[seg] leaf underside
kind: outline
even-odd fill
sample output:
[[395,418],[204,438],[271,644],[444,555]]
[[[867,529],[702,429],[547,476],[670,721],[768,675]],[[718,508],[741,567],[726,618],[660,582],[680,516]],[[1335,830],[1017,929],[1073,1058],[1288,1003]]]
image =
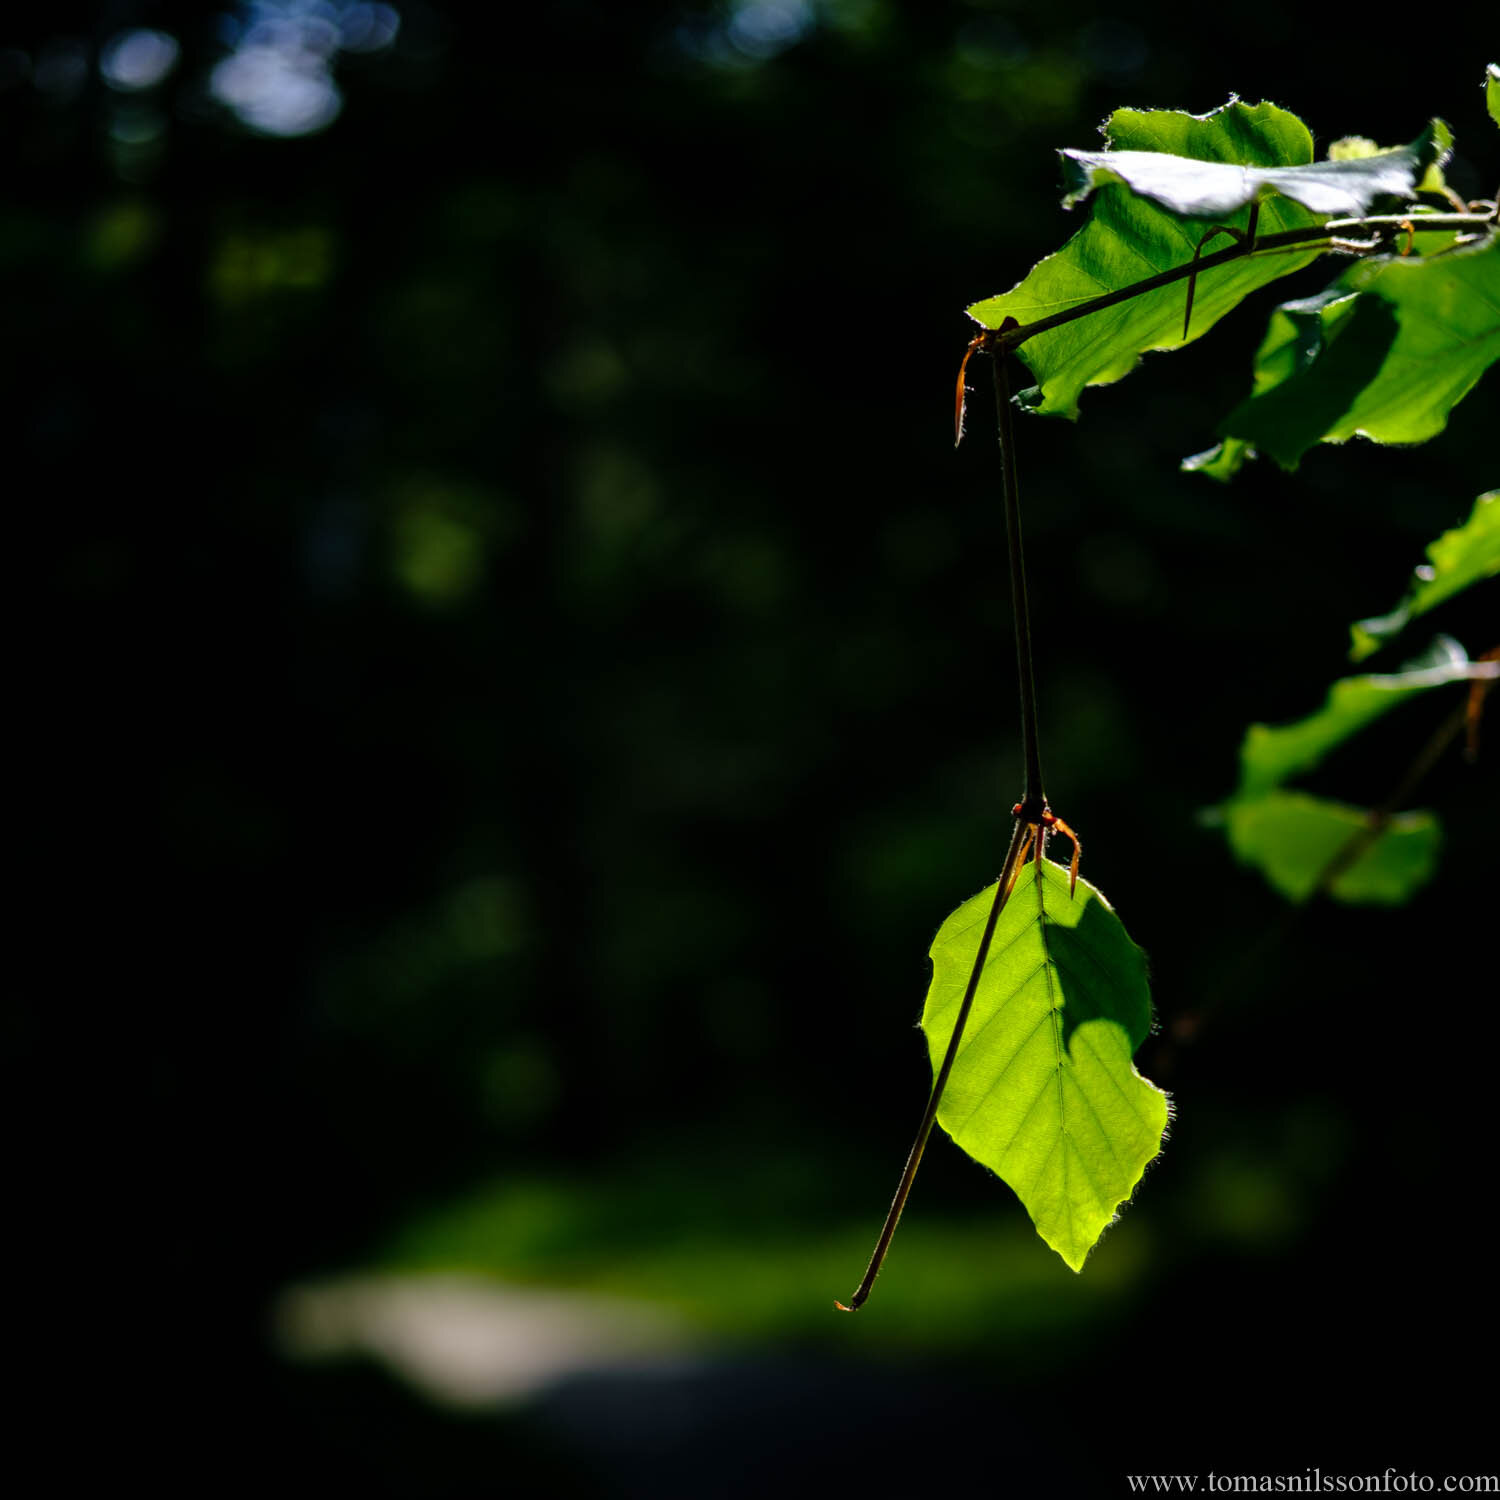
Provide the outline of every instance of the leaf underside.
[[1344,150],[1337,159],[1289,166],[1258,166],[1226,161],[1207,161],[1156,150],[1062,151],[1069,190],[1064,206],[1071,207],[1108,182],[1119,182],[1179,216],[1222,219],[1258,201],[1281,195],[1317,214],[1335,217],[1359,217],[1372,211],[1384,198],[1412,199],[1431,166],[1440,167],[1451,149],[1451,136],[1444,122],[1434,120],[1417,142],[1390,150]]
[[[1128,374],[1146,351],[1179,347],[1203,335],[1249,293],[1314,261],[1320,252],[1313,249],[1234,261],[1205,273],[1198,284],[1189,339],[1182,338],[1186,286],[1174,283],[1029,338],[1017,351],[1039,381],[1037,389],[1020,398],[1042,413],[1077,417],[1079,395],[1086,386],[1111,383]],[[1041,260],[1015,289],[972,305],[968,314],[985,327],[998,328],[1007,316],[1024,325],[1189,262],[1204,233],[1219,223],[1245,228],[1249,208],[1227,215],[1181,217],[1113,182],[1095,191],[1090,221],[1058,252]],[[1263,168],[1302,166],[1312,163],[1313,140],[1299,118],[1268,103],[1249,105],[1235,101],[1203,118],[1176,111],[1117,110],[1104,131],[1113,151],[1165,152],[1199,161]],[[1321,217],[1279,195],[1262,204],[1258,233],[1266,234],[1318,224]]]
[[[1167,1096],[1137,1073],[1130,1059],[1152,1025],[1145,960],[1102,895],[1081,878],[1070,900],[1068,873],[1046,860],[1026,866],[1001,914],[937,1119],[962,1149],[996,1173],[1019,1195],[1042,1238],[1076,1271],[1159,1150],[1168,1121]],[[946,1051],[996,889],[993,885],[964,904],[945,921],[930,948],[934,971],[922,1018],[935,1072]]]
[[1351,661],[1362,661],[1403,630],[1409,622],[1482,579],[1500,574],[1500,489],[1479,496],[1466,523],[1446,532],[1427,547],[1428,564],[1418,569],[1405,600],[1392,613],[1359,621],[1351,625]]

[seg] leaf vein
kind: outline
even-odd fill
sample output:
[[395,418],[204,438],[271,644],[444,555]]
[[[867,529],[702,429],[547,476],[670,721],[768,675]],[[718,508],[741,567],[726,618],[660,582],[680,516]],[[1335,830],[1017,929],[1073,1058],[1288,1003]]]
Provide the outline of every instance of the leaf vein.
[[[985,1092],[957,1127],[949,1133],[956,1136],[960,1131],[965,1130],[976,1114],[986,1105],[1005,1075],[1039,1032],[1048,1019],[1049,1012],[1043,1012],[1026,1036],[1019,1041],[1014,1050],[994,1076]],[[1032,972],[1020,988],[1024,988],[1036,975],[1039,970]],[[985,1022],[985,1026],[994,1018],[993,1015]],[[1006,998],[1013,998],[1019,989]],[[980,1033],[985,1029],[981,1026]],[[1007,1142],[1007,1149],[1011,1142]],[[959,1053],[962,1055],[963,1047]]]

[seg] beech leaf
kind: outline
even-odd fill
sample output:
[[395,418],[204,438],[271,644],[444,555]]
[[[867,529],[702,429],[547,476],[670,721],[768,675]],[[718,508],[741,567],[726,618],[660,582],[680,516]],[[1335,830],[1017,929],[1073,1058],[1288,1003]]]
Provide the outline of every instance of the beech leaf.
[[[1371,812],[1293,790],[1273,790],[1265,795],[1229,804],[1224,813],[1229,844],[1238,859],[1259,869],[1273,888],[1290,901],[1300,904],[1313,894],[1328,867],[1354,837],[1370,827]],[[1425,810],[1393,814],[1366,848],[1331,880],[1328,895],[1349,904],[1400,904],[1432,877],[1441,843],[1441,828],[1435,816]]]
[[[1045,860],[1025,866],[1000,917],[937,1119],[958,1145],[1005,1180],[1027,1208],[1039,1234],[1076,1271],[1159,1150],[1168,1121],[1168,1097],[1136,1072],[1131,1057],[1152,1027],[1145,959],[1104,897],[1082,878],[1071,897],[1068,872]],[[992,884],[945,920],[930,949],[934,972],[922,1018],[935,1072],[945,1054],[996,889]]]
[[[1440,635],[1422,657],[1396,673],[1352,676],[1334,682],[1321,708],[1300,721],[1281,726],[1251,725],[1242,744],[1240,785],[1228,802],[1210,811],[1208,820],[1223,827],[1236,858],[1259,869],[1274,888],[1292,902],[1306,901],[1326,881],[1329,896],[1348,903],[1397,904],[1432,877],[1442,832],[1435,816],[1427,811],[1396,812],[1375,823],[1376,813],[1285,788],[1283,783],[1314,768],[1349,737],[1408,699],[1452,682],[1492,678],[1500,674],[1500,664],[1470,661],[1457,641]],[[1360,834],[1374,835],[1339,868],[1332,864]]]

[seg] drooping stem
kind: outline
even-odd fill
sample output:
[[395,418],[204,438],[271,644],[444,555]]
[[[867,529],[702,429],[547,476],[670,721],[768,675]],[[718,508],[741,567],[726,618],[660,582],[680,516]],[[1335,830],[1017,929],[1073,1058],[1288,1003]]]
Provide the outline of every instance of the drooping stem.
[[840,1310],[855,1312],[867,1300],[891,1244],[938,1113],[939,1106],[958,1053],[998,921],[1035,839],[1035,857],[1040,865],[1047,835],[1041,821],[1046,805],[1040,759],[1029,612],[1019,506],[1012,407],[1003,349],[994,349],[992,364],[1002,465],[1003,490],[1017,654],[1026,781],[1022,801],[1016,808],[1010,841],[990,909],[955,1022],[895,1194],[865,1274],[848,1305],[835,1303]]
[[952,1033],[897,1188],[864,1277],[848,1304],[834,1303],[841,1311],[857,1311],[867,1300],[891,1244],[937,1116],[939,1105],[954,1063],[1001,912],[1005,906],[1030,842],[1028,825],[1017,816],[994,897]]
[[1026,821],[1037,823],[1047,806],[1040,759],[1035,683],[1015,453],[1014,415],[1005,363],[1007,356],[1004,349],[995,349],[991,360],[1002,467],[1003,493],[1011,584],[1011,598],[1016,645],[1025,771],[1025,783],[1020,815]]

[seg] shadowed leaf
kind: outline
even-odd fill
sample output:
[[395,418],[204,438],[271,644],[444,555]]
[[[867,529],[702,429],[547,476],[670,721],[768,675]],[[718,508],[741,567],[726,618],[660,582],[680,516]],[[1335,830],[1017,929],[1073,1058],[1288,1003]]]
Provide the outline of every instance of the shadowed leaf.
[[1378,299],[1361,297],[1335,287],[1317,296],[1283,305],[1273,313],[1267,336],[1257,357],[1255,379],[1258,392],[1228,416],[1222,427],[1238,441],[1274,458],[1285,469],[1295,469],[1303,453],[1336,425],[1378,373],[1400,330],[1390,306]]
[[1184,463],[1220,479],[1235,471],[1251,450],[1268,452],[1283,468],[1294,469],[1304,452],[1319,442],[1343,442],[1357,434],[1382,443],[1420,443],[1443,431],[1451,412],[1500,354],[1500,237],[1492,234],[1483,244],[1426,256],[1391,256],[1355,263],[1321,295],[1277,307],[1255,360],[1252,394],[1222,422],[1225,443]]

